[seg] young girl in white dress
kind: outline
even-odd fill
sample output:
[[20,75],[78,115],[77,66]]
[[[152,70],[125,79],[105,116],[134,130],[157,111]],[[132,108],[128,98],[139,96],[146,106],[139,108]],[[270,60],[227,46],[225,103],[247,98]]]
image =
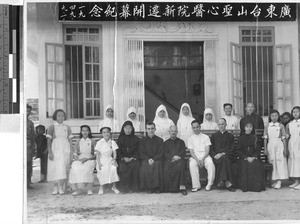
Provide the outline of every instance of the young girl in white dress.
[[69,126],[63,123],[66,118],[66,115],[64,111],[59,109],[54,112],[52,118],[56,122],[47,129],[47,145],[49,154],[48,163],[48,181],[54,181],[54,186],[53,195],[57,195],[58,193],[61,195],[65,193],[67,184],[67,173],[69,169],[73,154],[72,145],[72,140],[73,136],[71,130]]
[[117,166],[118,166],[116,161],[117,155],[117,151],[118,147],[115,141],[111,139],[111,129],[108,127],[104,127],[102,128],[101,128],[100,132],[103,136],[103,138],[97,142],[95,149],[97,165],[97,177],[99,181],[100,185],[99,193],[97,194],[101,195],[104,193],[103,188],[105,184],[112,184],[112,188],[111,189],[117,194],[119,194],[119,190],[116,187],[116,182],[120,181],[119,180],[119,177],[117,173]]
[[300,190],[300,108],[299,106],[295,106],[292,110],[292,115],[294,119],[288,123],[286,127],[287,131],[287,133],[290,137],[288,144],[289,154],[288,163],[289,177],[293,178],[295,181],[292,185],[288,186],[295,189]]
[[168,117],[168,113],[165,106],[163,105],[161,105],[157,108],[155,117],[153,122],[154,122],[156,127],[156,131],[155,134],[159,137],[160,137],[165,141],[170,138],[169,131],[170,126],[174,125],[174,122]]
[[201,125],[201,130],[219,130],[217,123],[215,121],[215,117],[212,109],[211,108],[207,108],[204,110],[203,123]]
[[137,113],[137,111],[135,107],[130,107],[127,111],[127,120],[132,122],[135,132],[140,132],[141,130],[141,124],[138,120]]
[[193,135],[193,131],[191,126],[191,122],[194,120],[195,120],[192,115],[192,112],[189,104],[185,103],[183,103],[181,107],[180,112],[179,118],[177,122],[178,134],[178,138],[183,139],[187,148],[188,140],[188,138],[192,136]]
[[264,144],[265,152],[268,156],[269,162],[273,165],[272,178],[275,181],[272,186],[276,189],[280,189],[282,180],[288,179],[287,157],[286,140],[287,135],[286,134],[284,126],[279,122],[280,116],[278,110],[273,110],[270,114],[269,119],[269,123],[265,126],[264,133]]
[[88,125],[82,125],[80,128],[80,139],[75,143],[74,147],[74,151],[73,158],[74,160],[71,167],[69,178],[69,182],[74,186],[71,187],[75,190],[73,193],[74,196],[78,195],[79,193],[78,189],[87,186],[87,195],[93,195],[92,188],[94,180],[93,171],[95,167],[95,160],[96,156],[94,154],[94,150],[96,143],[96,141],[92,139],[91,130]]

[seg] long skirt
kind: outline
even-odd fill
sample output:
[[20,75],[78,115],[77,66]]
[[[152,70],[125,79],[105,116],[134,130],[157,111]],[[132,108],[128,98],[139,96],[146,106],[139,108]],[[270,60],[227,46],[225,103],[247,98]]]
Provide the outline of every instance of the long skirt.
[[222,181],[226,181],[226,180],[233,184],[234,182],[234,175],[233,175],[231,166],[232,162],[230,158],[226,155],[223,155],[223,156],[218,159],[219,160],[213,159],[214,165],[215,163],[216,171],[215,180],[216,184],[218,184]]
[[239,159],[237,163],[238,171],[238,180],[239,186],[243,192],[250,191],[257,192],[264,191],[266,187],[266,180],[265,175],[264,166],[263,162],[259,160],[255,160],[251,163],[250,164],[247,160]]
[[117,168],[112,162],[112,158],[107,159],[102,161],[100,161],[102,165],[100,170],[98,163],[96,167],[97,169],[97,177],[99,181],[100,185],[102,185],[114,183],[119,181],[119,177],[117,173]]
[[119,183],[120,189],[126,192],[131,190],[133,191],[137,191],[139,188],[139,176],[140,162],[137,160],[132,160],[132,161],[128,163],[122,160],[120,161],[119,162],[119,171],[120,181]]
[[180,188],[180,185],[185,185],[186,178],[185,171],[185,167],[186,163],[185,160],[180,160],[178,161],[171,162],[169,161],[165,161],[164,164],[164,170],[163,175],[164,173],[163,179],[164,187],[164,191],[169,192],[178,192]]
[[287,159],[283,156],[284,147],[283,143],[280,138],[275,138],[277,139],[270,139],[270,140],[267,146],[269,157],[268,156],[269,161],[273,166],[272,176],[272,180],[277,180],[288,179],[288,174]]
[[67,173],[69,168],[70,162],[70,146],[69,142],[67,138],[54,138],[52,144],[52,150],[54,158],[53,160],[48,160],[48,181],[55,181],[62,180],[67,178]]
[[289,141],[288,146],[289,144],[289,154],[288,163],[289,177],[299,178],[300,176],[300,137],[299,135],[297,136],[292,135],[290,140]]
[[163,175],[162,166],[162,162],[160,161],[155,161],[153,165],[149,165],[147,160],[143,160],[141,165],[140,170],[139,177],[140,175],[140,188],[143,189],[153,189],[157,188],[162,191],[163,189],[162,177]]
[[95,160],[89,160],[84,163],[83,163],[79,161],[74,161],[72,164],[69,177],[69,181],[71,184],[80,183],[92,183],[94,180],[93,171],[95,167]]

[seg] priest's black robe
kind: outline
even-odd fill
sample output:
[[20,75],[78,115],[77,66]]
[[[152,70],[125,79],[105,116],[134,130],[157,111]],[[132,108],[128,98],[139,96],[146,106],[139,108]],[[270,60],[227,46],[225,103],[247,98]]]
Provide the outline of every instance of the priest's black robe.
[[[118,167],[118,171],[120,178],[119,186],[121,190],[125,192],[130,191],[137,191],[139,188],[139,171],[140,167],[139,154],[139,139],[138,137],[134,135],[134,128],[133,131],[130,135],[126,135],[123,130],[123,127],[117,142],[117,143],[119,147],[118,151],[117,149],[118,155],[118,161],[119,165]],[[127,157],[128,158],[134,158],[129,162],[127,162],[123,159]],[[132,125],[132,123],[128,124],[125,122],[123,126],[130,125]]]
[[[257,192],[265,190],[266,186],[266,181],[263,162],[259,160],[261,150],[261,146],[257,142],[257,138],[252,134],[245,134],[239,137],[238,142],[237,152],[239,159],[237,163],[238,169],[238,180],[239,186],[243,192],[248,191],[252,191]],[[248,157],[254,157],[258,158],[251,163],[244,159]]]
[[[155,135],[151,138],[147,136],[140,140],[139,147],[140,157],[142,161],[142,163],[140,169],[140,188],[143,189],[152,189],[150,190],[159,189],[161,192],[163,189],[163,185],[162,181],[163,175],[162,167],[163,151],[164,144],[163,143],[163,139]],[[149,159],[153,159],[155,164],[149,165],[149,162],[148,164]]]
[[[164,191],[169,192],[178,192],[180,187],[180,185],[185,185],[186,176],[185,175],[185,156],[186,152],[185,145],[184,141],[178,138],[174,139],[169,138],[169,139],[164,142],[164,174],[163,178],[164,182]],[[181,159],[177,161],[172,160],[174,156],[179,156]]]
[[[233,184],[234,182],[234,177],[231,164],[232,164],[234,157],[234,138],[232,134],[226,131],[223,134],[219,131],[211,135],[211,144],[210,155],[212,158],[216,168],[215,180],[216,184],[218,184],[222,181],[226,181],[226,180]],[[218,159],[213,158],[219,153],[226,153]]]
[[245,125],[249,123],[251,123],[253,125],[252,134],[255,134],[255,129],[264,129],[264,123],[262,117],[259,116],[259,115],[252,113],[254,114],[248,115],[248,114],[243,117],[240,121],[240,125],[241,133],[240,133],[241,135],[245,133]]

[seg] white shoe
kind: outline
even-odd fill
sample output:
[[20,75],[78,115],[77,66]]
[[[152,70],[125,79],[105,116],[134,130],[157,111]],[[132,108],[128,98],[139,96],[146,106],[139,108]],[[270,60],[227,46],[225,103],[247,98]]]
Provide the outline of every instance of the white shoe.
[[194,188],[190,191],[192,192],[196,192],[200,190],[200,188]]
[[300,184],[298,184],[298,185],[294,187],[294,189],[299,190],[300,190]]
[[57,187],[55,187],[53,193],[52,191],[52,195],[57,195],[59,192]]
[[114,191],[115,194],[119,194],[121,192],[116,188],[113,187],[111,188],[113,192]]
[[207,186],[205,188],[206,191],[210,191],[212,186],[211,184],[207,184]]
[[79,194],[78,191],[74,191],[73,194],[73,196],[77,196]]
[[87,195],[92,195],[94,193],[90,190],[88,190],[87,193]]
[[104,194],[103,189],[99,189],[98,195],[103,195]]
[[273,189],[277,183],[278,182],[274,182],[271,186]]
[[299,184],[295,183],[289,186],[290,188],[294,188]]
[[281,187],[281,181],[277,181],[276,185],[273,187],[276,189],[280,189]]
[[59,190],[58,190],[60,195],[63,195],[64,193],[63,189],[60,187],[59,186]]

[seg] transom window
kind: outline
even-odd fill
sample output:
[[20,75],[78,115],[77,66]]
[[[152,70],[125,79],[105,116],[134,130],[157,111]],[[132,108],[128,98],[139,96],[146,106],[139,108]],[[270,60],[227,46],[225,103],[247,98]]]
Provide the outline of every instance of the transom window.
[[100,39],[100,35],[101,31],[99,28],[95,28],[75,27],[69,27],[65,28],[65,42],[74,42],[81,41],[98,42]]
[[274,45],[274,31],[273,27],[241,27],[240,30],[240,40],[241,44],[246,45],[254,45],[252,44],[259,45]]

